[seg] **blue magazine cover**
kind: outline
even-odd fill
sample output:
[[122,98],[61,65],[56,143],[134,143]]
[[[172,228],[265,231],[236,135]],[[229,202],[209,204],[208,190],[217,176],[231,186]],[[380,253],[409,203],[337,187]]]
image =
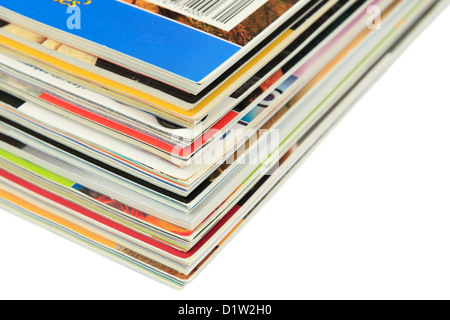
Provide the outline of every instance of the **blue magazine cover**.
[[136,0],[82,0],[78,1],[66,0],[0,0],[0,18],[11,17],[24,18],[40,27],[44,26],[53,32],[63,32],[64,37],[73,36],[90,44],[96,44],[101,48],[133,58],[192,82],[199,83],[211,74],[220,66],[231,58],[263,31],[295,5],[300,0],[156,0],[152,1]]

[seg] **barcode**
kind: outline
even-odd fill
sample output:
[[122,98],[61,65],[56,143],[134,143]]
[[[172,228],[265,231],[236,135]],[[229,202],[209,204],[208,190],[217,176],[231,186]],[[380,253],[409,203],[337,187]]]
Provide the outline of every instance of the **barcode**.
[[150,0],[144,0],[146,1],[205,23],[227,31],[231,30],[268,1],[269,0]]

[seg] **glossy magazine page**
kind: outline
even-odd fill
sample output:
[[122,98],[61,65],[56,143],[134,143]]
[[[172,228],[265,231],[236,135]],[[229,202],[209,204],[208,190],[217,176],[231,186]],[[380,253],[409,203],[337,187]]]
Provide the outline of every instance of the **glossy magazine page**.
[[[284,19],[283,15],[297,4],[299,0],[290,0],[208,1],[211,10],[197,15],[201,21],[188,16],[195,9],[189,5],[190,1],[177,2],[177,9],[172,1],[131,1],[111,0],[77,1],[77,5],[73,6],[67,1],[39,0],[30,5],[27,0],[7,1],[2,0],[0,14],[6,21],[13,20],[25,27],[32,25],[47,35],[52,35],[55,40],[71,39],[81,48],[87,48],[88,51],[109,61],[115,61],[114,57],[119,57],[123,65],[136,69],[136,65],[153,67],[150,76],[167,73],[163,82],[171,82],[170,78],[196,83],[201,83],[225,63],[234,59],[236,54],[247,45],[251,46],[253,40],[276,21],[280,22]],[[80,11],[80,26],[71,27],[68,12]],[[141,73],[148,68],[138,68]],[[215,21],[215,27],[208,24]]]

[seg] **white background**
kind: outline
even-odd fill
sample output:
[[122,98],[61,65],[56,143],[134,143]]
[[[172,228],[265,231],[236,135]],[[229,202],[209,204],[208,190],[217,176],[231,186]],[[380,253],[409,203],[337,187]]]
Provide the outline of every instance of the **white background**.
[[6,212],[0,211],[0,299],[413,299],[450,298],[450,88],[449,84],[450,52],[448,33],[450,29],[450,9],[446,10],[355,107],[306,162],[259,213],[200,275],[197,279],[182,291],[173,290]]

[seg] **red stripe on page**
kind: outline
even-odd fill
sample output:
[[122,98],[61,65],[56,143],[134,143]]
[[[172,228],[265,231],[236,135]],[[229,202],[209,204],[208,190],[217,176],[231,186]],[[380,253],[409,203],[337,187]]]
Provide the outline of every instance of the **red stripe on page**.
[[185,157],[190,155],[196,151],[208,141],[234,119],[240,114],[232,110],[229,112],[218,121],[200,137],[189,146],[181,150],[180,156]]
[[186,259],[195,254],[208,240],[212,238],[229,219],[237,212],[240,207],[235,205],[208,233],[188,252],[184,252],[177,250],[158,241],[152,239],[111,220],[105,218],[91,211],[72,202],[58,196],[37,186],[14,175],[0,168],[0,175],[10,181],[52,201],[59,204],[95,221],[118,231],[126,235],[136,239],[146,244],[179,258]]
[[216,133],[222,129],[236,117],[239,113],[234,111],[230,111],[213,126],[209,129],[200,137],[189,146],[182,149],[176,147],[158,139],[116,122],[81,108],[46,93],[41,93],[40,99],[53,104],[65,110],[104,126],[141,141],[170,154],[177,155],[183,157],[187,157],[199,149],[205,143],[213,137]]

